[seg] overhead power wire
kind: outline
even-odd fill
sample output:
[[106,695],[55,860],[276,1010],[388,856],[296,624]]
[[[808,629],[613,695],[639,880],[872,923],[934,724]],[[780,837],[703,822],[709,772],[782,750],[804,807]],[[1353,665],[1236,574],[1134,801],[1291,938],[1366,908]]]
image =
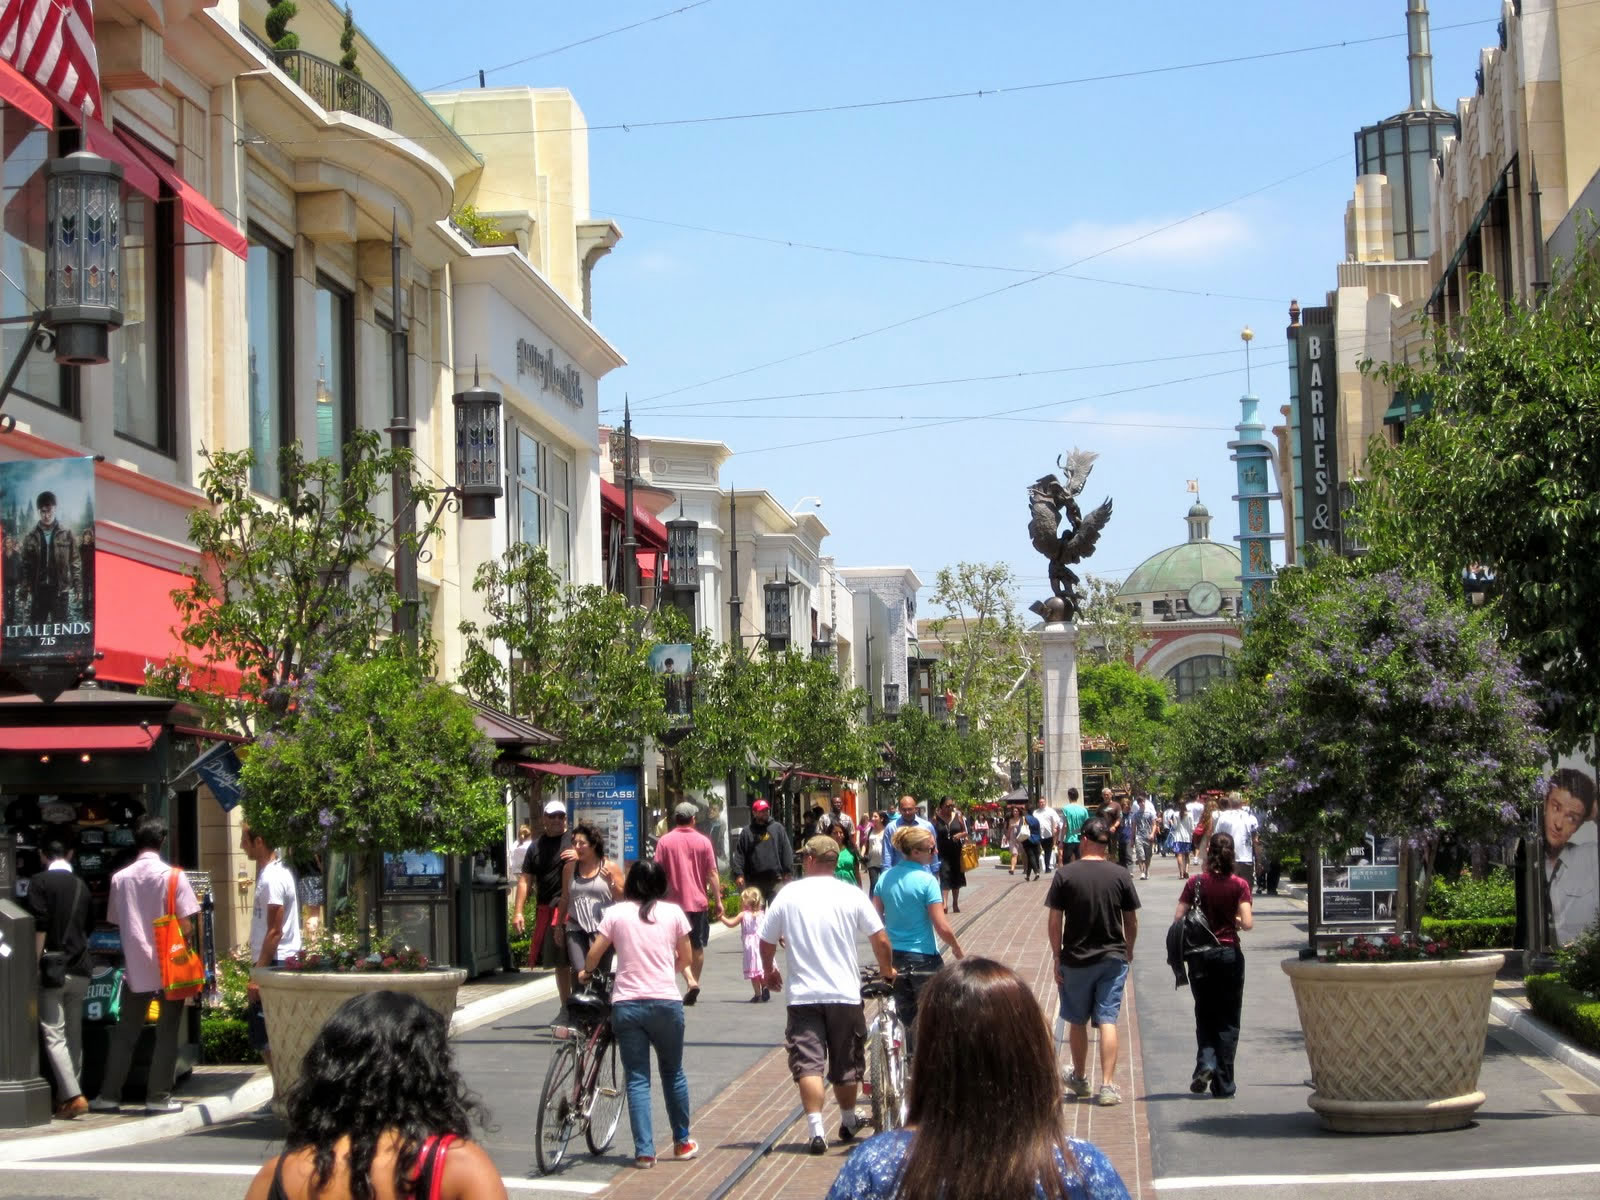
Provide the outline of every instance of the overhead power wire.
[[645,412],[650,402],[670,397],[868,339],[1026,286],[1176,228],[1347,158],[1346,151],[1233,197],[1071,261],[1059,267],[880,326],[758,364],[643,397],[634,407]]
[[[492,74],[583,46],[669,18],[708,4],[712,0],[697,0],[672,10],[572,42],[527,56],[483,71],[485,75]],[[462,82],[468,82],[477,77],[478,73],[474,72],[427,89],[429,91],[438,91]]]

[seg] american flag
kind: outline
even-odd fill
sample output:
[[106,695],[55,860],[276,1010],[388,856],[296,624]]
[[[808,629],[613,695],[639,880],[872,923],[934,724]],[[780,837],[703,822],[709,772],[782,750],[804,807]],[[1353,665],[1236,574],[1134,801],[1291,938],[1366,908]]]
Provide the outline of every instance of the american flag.
[[0,17],[0,56],[65,106],[89,116],[97,115],[102,107],[94,33],[92,0],[5,0]]

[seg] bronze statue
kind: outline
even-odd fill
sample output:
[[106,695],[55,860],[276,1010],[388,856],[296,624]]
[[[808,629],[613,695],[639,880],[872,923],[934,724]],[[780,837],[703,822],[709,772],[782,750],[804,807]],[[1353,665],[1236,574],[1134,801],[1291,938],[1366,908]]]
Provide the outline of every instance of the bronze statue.
[[[1083,598],[1078,589],[1079,578],[1069,567],[1092,555],[1113,508],[1109,497],[1085,517],[1076,502],[1099,454],[1075,449],[1056,461],[1062,478],[1047,474],[1029,486],[1029,534],[1033,547],[1049,560],[1048,575],[1053,596],[1029,605],[1046,623],[1073,622],[1080,611]],[[1064,513],[1066,528],[1058,532]]]

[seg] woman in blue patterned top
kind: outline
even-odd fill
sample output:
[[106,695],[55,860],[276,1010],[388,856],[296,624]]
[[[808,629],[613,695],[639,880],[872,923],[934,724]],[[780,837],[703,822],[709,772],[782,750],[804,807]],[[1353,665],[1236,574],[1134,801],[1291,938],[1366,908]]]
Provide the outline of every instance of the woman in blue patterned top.
[[1050,1033],[1036,998],[1016,972],[994,960],[970,957],[945,965],[922,991],[916,1028],[916,1052],[909,1085],[908,1129],[876,1134],[848,1157],[826,1200],[987,1200],[992,1197],[1034,1197],[1038,1200],[1129,1200],[1125,1186],[1106,1156],[1090,1143],[1067,1137]]

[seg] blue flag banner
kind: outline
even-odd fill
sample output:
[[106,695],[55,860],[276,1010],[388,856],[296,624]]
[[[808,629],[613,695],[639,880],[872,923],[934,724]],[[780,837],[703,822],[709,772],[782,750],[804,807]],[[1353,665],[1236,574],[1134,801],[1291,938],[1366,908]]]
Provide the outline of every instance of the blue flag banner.
[[194,768],[211,791],[224,811],[230,811],[238,805],[242,794],[239,779],[239,775],[242,765],[233,746],[222,742],[214,751],[195,763]]

